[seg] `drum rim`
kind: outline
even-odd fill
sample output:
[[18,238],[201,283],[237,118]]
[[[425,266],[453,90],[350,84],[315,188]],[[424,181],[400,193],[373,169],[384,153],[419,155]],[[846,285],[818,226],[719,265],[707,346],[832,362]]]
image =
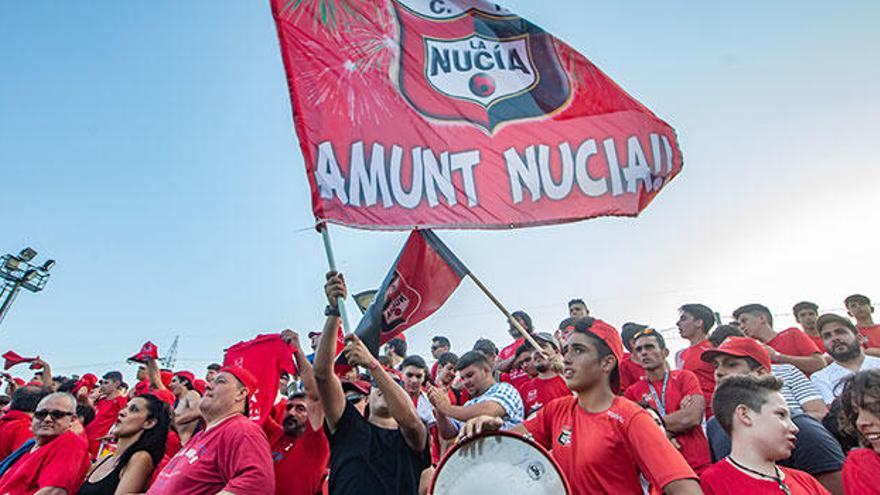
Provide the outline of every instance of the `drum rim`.
[[565,494],[570,495],[572,492],[567,477],[556,460],[549,451],[535,441],[520,434],[503,430],[486,432],[470,437],[463,442],[458,442],[444,454],[440,461],[435,468],[429,487],[427,494],[432,495],[434,492],[437,475],[446,463],[448,458],[464,446],[482,438],[497,436],[504,436],[514,438],[524,442],[540,451],[551,463],[559,474],[564,486]]

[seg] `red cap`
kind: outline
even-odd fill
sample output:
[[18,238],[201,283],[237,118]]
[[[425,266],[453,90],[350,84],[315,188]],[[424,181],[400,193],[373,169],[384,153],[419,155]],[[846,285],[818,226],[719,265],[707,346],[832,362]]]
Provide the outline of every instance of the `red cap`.
[[244,368],[237,366],[223,366],[220,371],[229,373],[236,377],[248,390],[248,395],[253,394],[256,390],[258,386],[258,382],[255,376],[249,371]]
[[89,392],[94,388],[98,381],[98,379],[96,375],[90,373],[86,373],[77,381],[74,387],[74,391],[78,390],[82,387],[86,387]]
[[134,362],[144,363],[151,359],[158,359],[158,350],[155,344],[149,341],[147,341],[141,348],[139,352],[129,358],[129,361],[136,361]]
[[202,396],[204,396],[206,391],[206,382],[203,380],[199,379],[195,379],[192,383],[193,384],[193,388]]
[[177,399],[173,393],[168,390],[164,389],[159,389],[157,390],[151,390],[146,392],[155,396],[164,402],[172,406],[172,408]]
[[25,362],[30,362],[35,360],[37,358],[31,358],[23,357],[14,352],[15,351],[9,350],[1,356],[5,359],[4,366],[4,370],[7,370],[16,365]]
[[615,370],[610,377],[612,388],[616,393],[619,386],[620,375],[619,374],[620,365],[623,361],[624,349],[621,337],[618,331],[613,327],[602,320],[590,318],[578,319],[574,324],[574,332],[587,332],[591,333],[603,341],[609,348],[616,359],[617,363]]
[[189,384],[194,384],[195,380],[195,376],[192,372],[183,370],[179,370],[181,371],[174,372],[173,376],[177,376],[186,379],[191,383]]
[[771,360],[768,351],[757,341],[749,337],[728,337],[718,348],[712,349],[708,349],[702,352],[701,359],[705,362],[711,363],[717,355],[723,354],[741,358],[750,357],[756,361],[769,372],[772,368]]
[[347,391],[351,390],[354,391],[359,392],[365,395],[369,395],[371,390],[371,386],[369,382],[362,380],[356,380],[352,381],[346,380],[341,380],[343,391]]
[[166,388],[170,387],[170,383],[172,378],[173,378],[173,373],[170,371],[163,370],[161,371],[160,372],[160,377],[161,381]]

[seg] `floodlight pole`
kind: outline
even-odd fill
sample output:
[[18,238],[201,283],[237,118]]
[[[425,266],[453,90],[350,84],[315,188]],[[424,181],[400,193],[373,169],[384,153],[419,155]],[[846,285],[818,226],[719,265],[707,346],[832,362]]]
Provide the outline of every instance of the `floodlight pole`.
[[2,323],[9,309],[17,294],[21,287],[21,282],[15,282],[12,286],[2,304],[0,307],[0,323]]
[[31,248],[26,246],[18,255],[7,254],[0,257],[0,278],[3,282],[0,294],[6,294],[0,307],[0,324],[4,321],[19,291],[23,288],[31,292],[40,292],[45,286],[50,275],[49,271],[55,264],[54,260],[47,260],[41,267],[32,262],[38,253]]

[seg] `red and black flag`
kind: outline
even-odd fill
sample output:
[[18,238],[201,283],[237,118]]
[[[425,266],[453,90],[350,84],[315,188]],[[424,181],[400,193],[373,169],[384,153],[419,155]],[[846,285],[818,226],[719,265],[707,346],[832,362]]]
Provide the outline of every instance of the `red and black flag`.
[[379,347],[427,317],[440,308],[469,272],[467,268],[431,230],[413,230],[394,264],[382,283],[355,332],[373,354],[378,355]]

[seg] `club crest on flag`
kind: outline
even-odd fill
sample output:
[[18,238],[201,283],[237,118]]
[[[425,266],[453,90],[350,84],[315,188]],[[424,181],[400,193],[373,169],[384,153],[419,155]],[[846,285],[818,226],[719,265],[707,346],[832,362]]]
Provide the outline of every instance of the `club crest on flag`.
[[432,119],[466,122],[476,125],[491,133],[502,123],[548,116],[562,109],[571,100],[571,87],[566,73],[559,60],[551,38],[544,31],[500,7],[483,1],[394,0],[400,28],[400,49],[398,73],[398,83],[402,96],[421,114]]
[[382,313],[382,333],[393,333],[397,327],[408,323],[410,318],[418,309],[421,303],[421,296],[405,279],[399,271],[395,271],[385,294]]

